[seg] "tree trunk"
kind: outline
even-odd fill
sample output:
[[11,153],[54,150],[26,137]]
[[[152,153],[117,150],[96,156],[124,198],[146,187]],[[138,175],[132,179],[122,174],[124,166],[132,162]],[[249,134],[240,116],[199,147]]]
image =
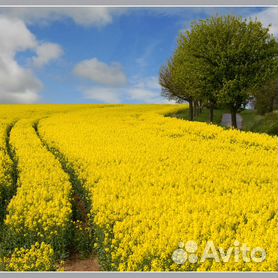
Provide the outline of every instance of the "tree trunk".
[[214,106],[212,105],[210,105],[209,118],[210,123],[213,123],[214,115]]
[[194,113],[194,117],[195,119],[198,115],[198,106],[197,101],[193,101]]
[[193,101],[191,101],[193,100],[189,101],[189,120],[192,121],[193,121],[194,116]]
[[201,115],[200,114],[200,103],[198,100],[196,103],[197,116]]
[[231,109],[231,120],[232,126],[233,128],[237,128],[237,120],[236,116],[237,112],[236,114],[237,111],[235,109]]
[[201,114],[203,109],[201,100],[199,103],[199,114]]

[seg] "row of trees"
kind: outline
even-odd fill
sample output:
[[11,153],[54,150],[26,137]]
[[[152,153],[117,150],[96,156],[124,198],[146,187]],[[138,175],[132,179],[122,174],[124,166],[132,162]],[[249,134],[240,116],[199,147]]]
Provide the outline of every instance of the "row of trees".
[[212,17],[208,19],[192,23],[190,31],[186,31],[180,34],[178,40],[178,47],[169,61],[161,68],[160,75],[160,83],[162,87],[162,95],[173,101],[189,103],[190,119],[193,120],[195,115],[201,112],[203,107],[209,108],[210,114],[210,121],[213,122],[213,111],[219,105],[228,107],[231,113],[232,126],[237,128],[236,114],[242,110],[251,98],[255,96],[254,92],[258,93],[263,86],[272,80],[277,79],[278,59],[278,45],[274,36],[270,34],[269,28],[264,28],[260,22],[249,20],[243,20],[242,18],[233,16],[227,16],[223,17]]

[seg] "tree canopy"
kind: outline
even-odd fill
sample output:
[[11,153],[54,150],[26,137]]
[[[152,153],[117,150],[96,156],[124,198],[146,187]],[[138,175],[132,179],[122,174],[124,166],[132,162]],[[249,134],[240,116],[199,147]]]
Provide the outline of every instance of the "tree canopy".
[[[184,95],[186,101],[197,101],[210,108],[212,113],[216,105],[219,104],[227,106],[231,110],[232,125],[237,128],[236,117],[236,113],[240,111],[254,94],[254,91],[261,87],[270,80],[275,79],[277,75],[278,61],[278,49],[277,42],[274,36],[270,34],[269,29],[262,26],[261,22],[249,20],[234,16],[226,16],[222,17],[212,17],[208,19],[197,22],[193,22],[190,29],[181,33],[178,39],[178,46],[173,56],[166,65],[162,67],[160,75],[160,83],[166,96],[173,99],[175,98],[183,100]],[[165,87],[165,78],[168,79],[168,83],[172,83],[173,87]]]

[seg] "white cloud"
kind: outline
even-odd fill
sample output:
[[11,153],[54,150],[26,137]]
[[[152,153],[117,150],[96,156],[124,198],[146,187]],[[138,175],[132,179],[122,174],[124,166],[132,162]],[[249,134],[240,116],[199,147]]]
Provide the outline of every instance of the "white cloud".
[[265,27],[268,27],[268,25],[271,25],[270,30],[270,32],[274,34],[277,38],[278,34],[278,19],[277,21],[278,15],[278,8],[276,7],[271,7],[262,11],[251,15],[252,20],[253,19],[257,18],[258,20],[262,22]]
[[128,102],[137,103],[155,103],[159,104],[166,103],[168,104],[173,102],[167,100],[160,95],[161,90],[158,81],[158,77],[149,77],[147,78],[134,78],[129,85],[121,88],[105,86],[92,86],[83,90],[82,91],[86,99],[91,99],[91,100],[103,103],[130,103]]
[[89,60],[85,60],[79,63],[74,69],[74,73],[78,76],[89,80],[99,84],[111,86],[122,86],[127,84],[127,78],[125,74],[122,69],[121,65],[117,63],[113,63],[110,65],[104,63],[95,58]]
[[25,103],[36,102],[39,97],[39,91],[41,90],[42,86],[41,82],[35,77],[31,71],[20,66],[17,62],[15,58],[16,53],[19,51],[31,50],[36,47],[37,43],[35,38],[22,21],[13,19],[13,20],[4,17],[0,17],[0,103]]
[[144,88],[131,88],[128,92],[130,99],[136,100],[145,101],[153,99],[156,95],[155,92],[152,91]]
[[34,76],[30,70],[24,69],[19,66],[15,60],[10,57],[3,57],[0,53],[0,103],[32,103],[37,101],[39,97],[37,93],[41,90],[42,86],[41,82]]
[[[56,44],[47,42],[43,43],[38,42],[33,34],[27,28],[26,24],[45,24],[70,18],[78,25],[87,26],[103,26],[112,22],[114,17],[123,14],[127,9],[101,7],[87,8],[60,8],[1,8],[0,13],[0,102],[19,103],[24,103],[35,102],[39,100],[39,93],[42,87],[41,83],[30,69],[25,68],[18,64],[16,58],[16,54],[21,51],[31,50],[37,54],[31,58],[33,66],[39,68],[60,57],[63,52],[60,46]],[[98,76],[96,81],[104,82],[113,86],[125,84],[127,80],[125,76],[118,65],[114,64],[106,67],[111,70],[102,73],[107,74],[109,78],[105,81],[105,77]],[[116,98],[110,99],[116,102]],[[113,78],[110,73],[115,74]],[[106,68],[102,66],[102,70]]]
[[0,13],[3,13],[8,16],[21,19],[29,24],[45,24],[60,20],[67,18],[71,18],[75,23],[84,26],[103,26],[108,24],[112,22],[114,17],[125,13],[127,9],[121,8],[95,7],[87,7],[73,8],[61,7],[39,8],[24,8],[1,8]]
[[167,100],[161,96],[161,90],[160,86],[158,82],[158,77],[147,77],[149,78],[140,79],[135,82],[131,87],[127,89],[127,98],[128,98],[133,101],[143,103],[159,103],[157,104],[166,103],[172,103]]
[[50,43],[43,43],[39,45],[38,45],[36,49],[36,52],[37,56],[33,57],[33,65],[36,67],[40,68],[44,66],[50,62],[57,59],[63,54],[63,50],[62,49],[58,44]]
[[0,17],[0,55],[8,55],[12,56],[18,51],[22,51],[34,48],[37,44],[36,39],[33,34],[29,31],[23,22],[17,19],[12,20],[6,17]]
[[87,89],[84,92],[85,98],[93,100],[104,103],[119,103],[121,102],[123,97],[123,92],[120,90],[122,89],[105,87],[104,88],[94,87],[93,88]]

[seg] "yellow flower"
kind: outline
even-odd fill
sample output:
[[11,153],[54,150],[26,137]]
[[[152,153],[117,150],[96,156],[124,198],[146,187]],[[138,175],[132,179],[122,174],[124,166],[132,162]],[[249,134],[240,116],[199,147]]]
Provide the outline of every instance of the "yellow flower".
[[[277,255],[277,137],[234,130],[226,130],[217,126],[165,117],[165,115],[187,107],[182,105],[131,105],[86,106],[37,107],[32,115],[27,108],[15,108],[14,115],[6,109],[9,121],[3,122],[0,146],[5,146],[6,127],[17,115],[18,120],[11,131],[10,142],[18,161],[19,176],[17,193],[8,206],[5,225],[20,235],[41,234],[41,241],[50,242],[57,239],[62,241],[71,221],[71,206],[73,187],[57,159],[41,141],[33,127],[33,123],[39,118],[38,133],[49,148],[57,149],[67,159],[67,167],[71,167],[82,184],[91,211],[85,212],[96,237],[94,246],[100,252],[104,268],[121,271],[190,271],[276,271]],[[267,259],[261,263],[235,263],[234,258],[228,263],[207,262],[194,264],[187,261],[184,265],[177,265],[170,258],[181,242],[195,241],[198,247],[196,254],[200,258],[208,240],[213,241],[215,246],[227,250],[236,240],[253,248],[258,246],[266,249]],[[9,172],[3,171],[5,164],[8,170],[12,165],[4,148],[1,153],[0,182],[5,179],[9,180]],[[44,267],[45,261],[41,263],[32,261],[23,269]],[[17,262],[12,261],[12,269],[20,268]],[[25,260],[29,262],[28,254],[23,250]],[[47,250],[45,259],[52,255]]]

